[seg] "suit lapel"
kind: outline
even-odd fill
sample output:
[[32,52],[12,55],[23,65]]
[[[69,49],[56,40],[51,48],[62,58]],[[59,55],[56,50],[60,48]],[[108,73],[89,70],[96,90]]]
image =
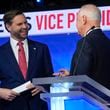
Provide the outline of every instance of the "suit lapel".
[[[10,74],[12,77],[16,78],[17,80],[24,80],[24,79],[21,72],[18,64],[13,52],[9,42],[7,43],[7,45],[6,45],[6,50],[5,51],[6,52],[5,55],[6,55],[7,61],[11,69],[12,68],[13,71],[15,72],[11,72],[11,74]],[[8,53],[8,54],[7,54]]]
[[34,69],[35,65],[34,64],[36,58],[35,58],[37,54],[37,50],[36,46],[32,44],[30,40],[28,40],[28,44],[29,54],[29,60],[28,67],[27,78],[31,77],[29,76],[33,74],[32,73]]

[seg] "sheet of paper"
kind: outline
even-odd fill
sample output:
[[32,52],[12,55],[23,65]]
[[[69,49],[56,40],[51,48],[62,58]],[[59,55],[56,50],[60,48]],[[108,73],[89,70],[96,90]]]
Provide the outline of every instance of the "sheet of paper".
[[29,89],[25,87],[29,84],[31,84],[31,81],[29,81],[17,87],[12,89],[14,91],[18,93],[20,93],[27,90]]

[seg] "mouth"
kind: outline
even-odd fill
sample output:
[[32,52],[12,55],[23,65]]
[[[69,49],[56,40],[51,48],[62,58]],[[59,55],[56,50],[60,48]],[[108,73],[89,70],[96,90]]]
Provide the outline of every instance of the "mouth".
[[23,36],[28,34],[28,31],[27,30],[23,30],[20,32]]

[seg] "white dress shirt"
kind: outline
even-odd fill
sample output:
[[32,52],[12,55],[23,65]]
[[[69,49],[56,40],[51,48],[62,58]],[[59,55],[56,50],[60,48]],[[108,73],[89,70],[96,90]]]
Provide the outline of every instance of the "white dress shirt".
[[[18,63],[18,50],[19,46],[16,44],[19,42],[11,37],[10,38],[10,43],[15,56],[15,57]],[[23,42],[22,40],[23,44],[23,45],[25,53],[27,65],[28,67],[28,59],[29,61],[28,57],[29,59],[28,55],[29,57],[28,48],[28,43],[26,38]]]

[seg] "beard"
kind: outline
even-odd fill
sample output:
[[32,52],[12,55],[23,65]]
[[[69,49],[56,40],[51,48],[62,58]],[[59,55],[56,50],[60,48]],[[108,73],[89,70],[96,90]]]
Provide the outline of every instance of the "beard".
[[27,38],[28,34],[28,30],[26,29],[22,29],[16,32],[13,32],[12,35],[13,38],[17,40],[25,40],[23,39]]

